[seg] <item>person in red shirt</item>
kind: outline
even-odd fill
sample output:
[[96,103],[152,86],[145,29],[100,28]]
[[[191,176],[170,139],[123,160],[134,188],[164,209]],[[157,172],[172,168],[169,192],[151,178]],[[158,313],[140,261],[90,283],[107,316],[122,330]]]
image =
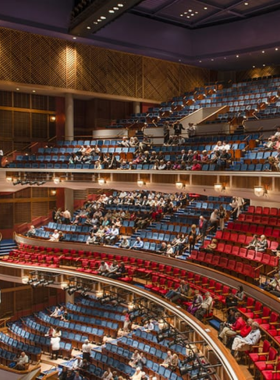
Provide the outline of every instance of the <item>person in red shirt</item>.
[[202,170],[202,166],[201,165],[197,160],[193,160],[193,164],[191,168],[192,171],[198,171]]
[[239,312],[236,312],[235,316],[236,320],[237,321],[233,324],[226,324],[225,326],[219,335],[219,339],[226,345],[229,337],[234,337],[237,335],[237,331],[241,331],[241,330],[246,324],[245,320],[244,320]]

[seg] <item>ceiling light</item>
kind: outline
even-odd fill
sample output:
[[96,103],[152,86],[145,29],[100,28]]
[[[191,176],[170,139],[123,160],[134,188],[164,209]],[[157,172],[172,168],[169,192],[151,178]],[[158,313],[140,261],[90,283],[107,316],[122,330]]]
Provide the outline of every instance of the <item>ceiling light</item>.
[[119,10],[119,8],[117,7],[113,7],[114,10]]
[[87,29],[91,29],[91,27],[89,26],[87,26]]
[[236,58],[239,58],[239,55],[236,55]]
[[214,59],[211,59],[211,61],[214,61]]
[[37,91],[33,90],[31,91],[34,93]]
[[183,17],[185,15],[181,14],[180,13],[180,17]]
[[262,53],[263,54],[266,52],[263,50]]
[[194,13],[192,13],[191,16],[194,16]]
[[200,63],[202,63],[201,59],[199,62]]
[[248,2],[245,2],[244,5],[247,6],[249,5]]
[[254,64],[252,67],[255,68]]
[[73,37],[74,40],[76,40],[76,37]]
[[99,22],[102,22],[102,20],[100,19],[96,20]]
[[94,24],[97,25],[98,24],[95,20]]
[[264,67],[267,65],[263,64],[263,68]]
[[275,51],[278,51],[278,48],[275,48]]
[[21,89],[17,88],[15,89],[18,91]]
[[192,12],[192,9],[187,10],[190,12]]
[[114,13],[114,10],[109,10],[109,13]]
[[119,2],[118,7],[123,7],[123,5],[124,4],[120,3]]
[[197,10],[195,13],[196,14],[198,14]]
[[187,16],[188,20],[190,17],[191,16]]
[[209,8],[205,7],[204,6],[204,10],[207,10]]
[[107,18],[105,16],[101,16],[100,19],[105,20]]
[[224,60],[228,59],[226,58],[228,57],[224,57]]
[[185,16],[187,13],[188,12],[184,12]]

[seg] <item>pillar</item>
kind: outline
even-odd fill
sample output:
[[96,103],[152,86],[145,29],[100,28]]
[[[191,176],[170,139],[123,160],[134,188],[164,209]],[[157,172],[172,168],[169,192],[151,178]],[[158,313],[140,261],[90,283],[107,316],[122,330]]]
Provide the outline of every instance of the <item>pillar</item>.
[[136,114],[141,112],[141,107],[140,102],[133,102],[133,113],[134,113]]
[[66,290],[65,303],[67,304],[68,302],[74,304],[75,293],[71,295],[70,296]]
[[65,140],[74,140],[74,104],[73,95],[70,93],[66,93],[65,98]]
[[65,188],[64,191],[64,209],[68,209],[70,211],[71,215],[72,216],[73,216],[74,206],[74,191],[73,189]]

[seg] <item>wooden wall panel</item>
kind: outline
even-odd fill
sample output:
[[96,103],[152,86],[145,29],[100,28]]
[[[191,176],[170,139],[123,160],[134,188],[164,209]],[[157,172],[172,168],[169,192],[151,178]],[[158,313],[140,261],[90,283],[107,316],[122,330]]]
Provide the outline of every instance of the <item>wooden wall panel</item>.
[[49,207],[48,202],[32,202],[32,206],[31,204],[32,209],[31,214],[31,218],[33,218],[43,216],[47,216],[49,212]]
[[235,176],[237,177],[232,177],[232,184],[233,188],[239,188],[250,189],[254,189],[254,186],[258,186],[259,184],[259,178],[257,177],[241,177]]
[[280,74],[280,66],[265,66],[267,67],[256,68],[237,72],[236,75],[236,82],[246,81],[246,80],[250,79],[259,78],[267,76],[279,76]]
[[0,221],[0,229],[9,229],[13,228],[13,215],[14,205],[11,203],[4,203],[6,204],[1,204]]
[[154,175],[153,178],[153,182],[158,183],[165,183],[174,184],[174,187],[177,180],[177,175],[167,174],[162,174],[160,175]]
[[200,175],[202,176],[193,176],[192,180],[192,184],[194,185],[205,186],[214,186],[214,185],[217,181],[217,176],[213,175],[214,176],[206,176]]
[[31,290],[26,290],[16,291],[15,294],[15,302],[16,312],[24,310],[30,309],[30,308],[32,304],[32,290],[30,289]]
[[31,221],[31,212],[30,203],[26,202],[22,202],[24,203],[17,203],[13,206],[15,206],[15,221],[14,219],[15,224],[26,223],[27,221],[27,223]]
[[13,135],[13,118],[12,111],[4,110],[0,110],[0,119],[1,133],[1,137],[4,138],[11,138]]
[[44,36],[39,36],[29,33],[0,28],[1,49],[0,60],[0,80],[31,84],[46,85],[59,88],[87,91],[115,96],[124,96],[128,98],[147,99],[162,101],[201,85],[210,80],[210,71],[177,63],[168,62],[142,56],[118,52]]

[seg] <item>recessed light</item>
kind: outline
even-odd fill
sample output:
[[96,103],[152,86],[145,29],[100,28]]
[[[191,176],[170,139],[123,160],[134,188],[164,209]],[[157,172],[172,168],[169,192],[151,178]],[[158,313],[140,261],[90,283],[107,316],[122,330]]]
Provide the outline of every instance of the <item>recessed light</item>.
[[180,62],[181,62],[181,59],[177,60]]
[[119,10],[119,8],[117,7],[113,7],[114,10]]
[[111,10],[110,8],[109,13],[114,13],[114,10]]
[[224,57],[224,60],[228,59],[226,58],[228,57]]
[[101,19],[97,19],[98,22],[102,22],[102,20]]
[[15,89],[18,91],[21,89],[17,88]]
[[254,68],[255,68],[255,65],[251,66]]
[[87,29],[91,29],[91,27],[89,26],[87,26]]
[[239,55],[236,55],[236,58],[239,58]]
[[275,51],[278,51],[278,48],[275,48]]
[[99,23],[95,21],[94,24],[97,25]]
[[266,52],[263,50],[262,53],[263,54]]
[[183,17],[185,15],[181,14],[180,13],[180,17]]
[[196,14],[198,14],[197,10],[195,13]]
[[105,20],[107,18],[105,16],[101,16],[100,19]]
[[33,93],[37,92],[35,91],[37,90],[32,90]]
[[123,7],[123,5],[124,4],[120,3],[119,2],[118,7]]
[[200,63],[202,63],[201,59],[199,62]]
[[76,37],[73,37],[74,40],[76,40]]
[[192,13],[191,16],[194,16],[194,13]]
[[192,11],[192,9],[187,10],[191,13]]
[[214,61],[214,59],[211,59],[211,61]]
[[185,16],[188,12],[184,12]]
[[248,2],[245,2],[244,5],[247,6],[249,5]]
[[187,16],[188,20],[190,17],[191,16]]
[[263,64],[263,68],[264,67],[267,65]]
[[204,10],[207,10],[209,8],[205,7],[204,6]]

